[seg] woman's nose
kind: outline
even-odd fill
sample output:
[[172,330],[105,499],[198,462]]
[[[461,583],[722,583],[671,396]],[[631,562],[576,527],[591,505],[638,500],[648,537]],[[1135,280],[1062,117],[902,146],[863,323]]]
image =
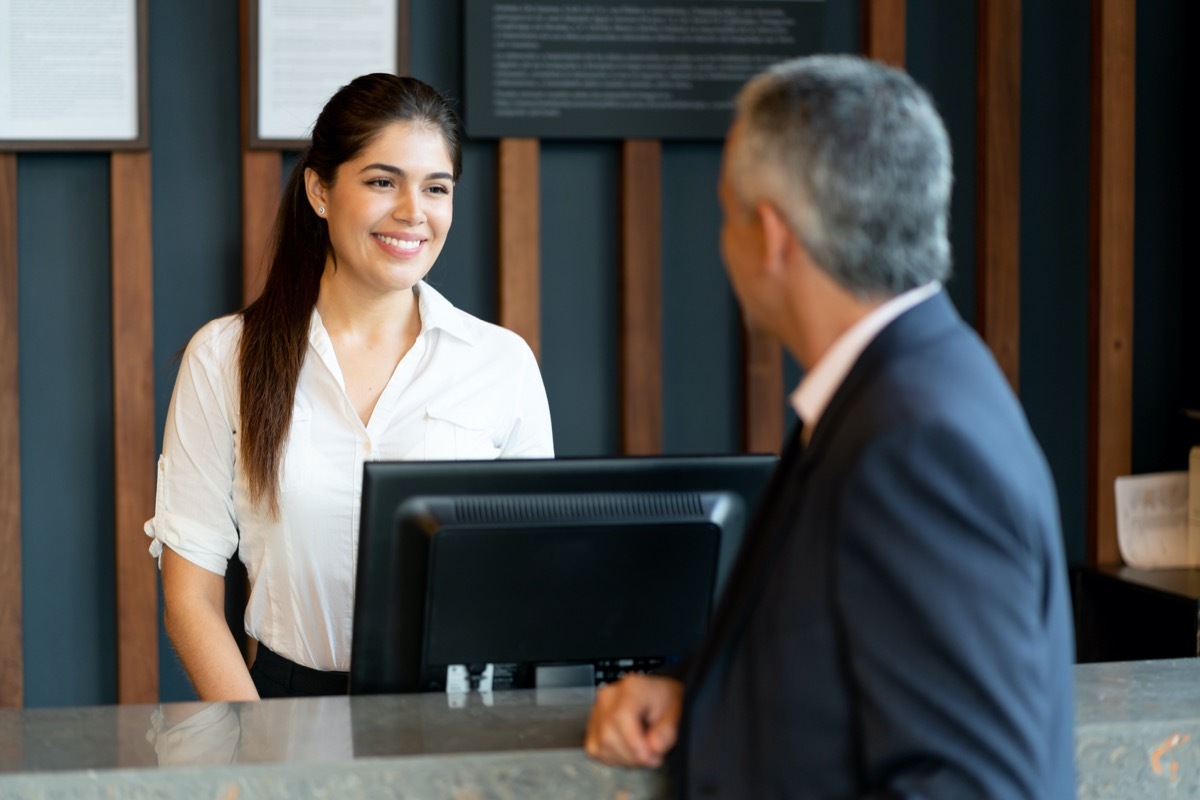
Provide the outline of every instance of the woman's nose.
[[399,190],[393,213],[393,219],[411,224],[418,224],[424,221],[424,212],[422,207],[419,187],[406,188]]

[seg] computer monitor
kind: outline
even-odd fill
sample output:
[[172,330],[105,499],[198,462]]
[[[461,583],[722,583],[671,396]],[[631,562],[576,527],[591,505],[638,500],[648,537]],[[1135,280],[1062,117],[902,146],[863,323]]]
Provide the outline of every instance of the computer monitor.
[[774,455],[626,457],[437,462],[367,462],[364,468],[350,678],[351,692],[359,694],[491,688],[522,688],[603,683],[626,671],[654,667],[684,656],[699,642],[737,552],[745,525],[776,461]]

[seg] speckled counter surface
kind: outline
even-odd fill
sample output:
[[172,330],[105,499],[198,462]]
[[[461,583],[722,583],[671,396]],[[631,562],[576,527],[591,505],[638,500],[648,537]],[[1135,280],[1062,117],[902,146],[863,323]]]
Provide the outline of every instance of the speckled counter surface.
[[457,800],[498,800],[512,798],[611,798],[624,800],[665,796],[665,776],[652,771],[610,769],[588,759],[579,747],[592,697],[591,690],[558,689],[461,696],[425,695],[275,700],[244,704],[202,703],[0,711],[0,798],[357,798],[453,798]]
[[1139,800],[1154,798],[1200,798],[1200,659],[1167,660],[1080,665],[1076,667],[1077,727],[1076,753],[1080,800],[1106,799]]
[[[589,690],[556,690],[461,696],[432,695],[274,700],[248,704],[177,704],[0,711],[0,798],[229,798],[274,797],[507,799],[530,798],[633,800],[666,796],[666,778],[659,772],[609,769],[588,760],[579,747],[592,696]],[[1200,659],[1081,665],[1076,669],[1078,798],[1200,798]]]

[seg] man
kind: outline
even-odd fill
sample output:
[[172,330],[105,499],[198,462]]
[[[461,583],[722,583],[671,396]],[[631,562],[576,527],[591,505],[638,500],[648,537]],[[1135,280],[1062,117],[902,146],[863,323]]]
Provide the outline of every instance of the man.
[[657,766],[669,752],[681,796],[744,798],[1074,798],[1072,636],[1056,499],[1051,475],[1020,408],[986,348],[961,320],[941,287],[950,270],[947,224],[952,176],[948,137],[929,97],[906,74],[860,58],[824,56],[786,62],[753,79],[742,92],[725,150],[719,192],[724,214],[722,253],[731,282],[748,320],[777,336],[807,372],[790,399],[801,421],[778,466],[704,641],[678,677],[630,677],[600,690],[589,721],[586,751],[609,764]]

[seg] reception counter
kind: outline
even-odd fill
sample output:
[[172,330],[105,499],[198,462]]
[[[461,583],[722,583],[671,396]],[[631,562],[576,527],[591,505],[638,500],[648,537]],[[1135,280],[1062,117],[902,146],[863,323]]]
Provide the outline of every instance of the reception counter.
[[[503,798],[609,798],[623,800],[666,797],[667,783],[662,772],[611,769],[591,761],[578,749],[591,701],[591,690],[558,689],[487,694],[315,698],[242,704],[194,703],[0,711],[0,798],[220,798],[285,797],[498,799]],[[1081,665],[1076,668],[1079,798],[1200,797],[1200,659]]]
[[1075,667],[1077,721],[1076,756],[1079,800],[1098,798],[1130,800],[1157,798],[1200,798],[1200,658],[1086,664]]
[[256,703],[196,703],[0,711],[0,798],[234,798],[269,797],[514,799],[519,798],[650,798],[664,795],[663,775],[646,771],[610,769],[589,760],[578,747],[593,694],[589,689],[560,689],[464,695],[402,695],[268,700]]

